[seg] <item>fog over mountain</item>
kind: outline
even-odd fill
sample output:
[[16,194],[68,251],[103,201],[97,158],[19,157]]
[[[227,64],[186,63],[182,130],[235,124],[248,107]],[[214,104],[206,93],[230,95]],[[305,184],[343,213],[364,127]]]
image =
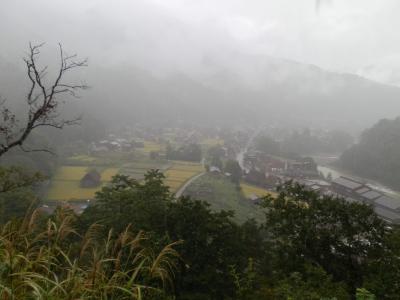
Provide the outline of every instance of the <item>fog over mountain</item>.
[[[253,1],[252,5],[246,5],[241,1],[207,1],[200,3],[193,1],[130,1],[118,0],[109,5],[107,1],[54,1],[42,0],[34,2],[6,0],[7,10],[0,10],[0,35],[5,43],[0,58],[3,72],[0,76],[1,94],[10,100],[24,96],[24,81],[14,79],[24,77],[23,57],[28,41],[48,43],[42,58],[45,64],[56,58],[57,43],[61,42],[65,49],[89,58],[89,68],[79,75],[92,87],[79,104],[82,108],[113,122],[133,122],[147,120],[183,120],[222,123],[237,122],[272,123],[277,122],[297,126],[339,127],[358,130],[371,125],[380,118],[397,116],[400,111],[400,90],[395,87],[398,82],[396,70],[396,51],[400,46],[398,38],[393,32],[381,31],[385,27],[395,26],[398,21],[393,15],[398,2],[386,1],[384,5],[373,1],[306,1],[278,3],[271,1]],[[110,108],[120,117],[116,120],[109,113]]]

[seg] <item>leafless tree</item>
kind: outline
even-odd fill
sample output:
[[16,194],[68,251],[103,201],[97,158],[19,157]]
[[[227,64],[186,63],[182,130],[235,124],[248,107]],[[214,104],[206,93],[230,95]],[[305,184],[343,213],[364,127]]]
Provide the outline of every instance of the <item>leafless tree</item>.
[[49,149],[26,149],[23,145],[30,134],[36,129],[40,127],[51,127],[61,129],[65,126],[79,123],[80,118],[70,119],[66,120],[62,118],[59,111],[59,107],[65,100],[66,96],[78,97],[78,92],[87,88],[86,84],[75,84],[65,83],[63,80],[66,74],[74,69],[87,66],[87,60],[77,60],[77,55],[67,55],[63,50],[61,44],[59,44],[60,58],[60,65],[57,70],[55,77],[51,83],[46,82],[45,78],[47,74],[48,66],[42,67],[38,66],[38,60],[43,44],[33,45],[30,42],[28,55],[24,59],[27,74],[30,84],[26,100],[28,107],[28,115],[26,119],[22,121],[18,120],[15,114],[6,107],[4,99],[0,99],[0,157],[12,149],[18,147],[22,150],[30,152],[35,151],[44,151],[52,153]]

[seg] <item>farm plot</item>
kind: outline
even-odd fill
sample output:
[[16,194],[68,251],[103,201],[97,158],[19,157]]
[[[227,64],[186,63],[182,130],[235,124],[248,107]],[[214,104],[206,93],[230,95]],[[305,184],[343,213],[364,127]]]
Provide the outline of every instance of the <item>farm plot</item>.
[[150,170],[153,169],[165,170],[166,169],[171,165],[167,163],[166,163],[151,161],[145,162],[147,161],[138,161],[140,162],[136,162],[125,164],[124,164],[120,170],[121,175],[122,174],[127,175],[135,179],[140,180],[144,178],[144,174]]
[[178,161],[174,161],[171,167],[164,173],[166,177],[165,184],[170,187],[171,192],[176,192],[186,181],[200,173],[203,172],[203,166],[199,163],[193,163]]
[[263,197],[269,194],[274,197],[278,194],[277,193],[255,186],[241,182],[240,186],[245,197],[248,198],[254,195],[258,197]]
[[118,168],[108,168],[104,169],[101,173],[101,183],[98,187],[92,188],[84,188],[80,187],[80,181],[87,172],[89,167],[81,166],[64,166],[59,168],[53,179],[49,190],[46,199],[56,201],[77,200],[81,200],[90,199],[94,197],[95,193],[108,183],[114,175],[118,173]]
[[144,146],[141,150],[146,153],[155,152],[159,152],[163,150],[164,149],[163,145],[160,144],[155,142],[150,141],[146,141],[144,142]]
[[219,138],[205,138],[207,139],[203,139],[200,143],[202,145],[210,147],[213,146],[222,145],[224,144],[224,140]]

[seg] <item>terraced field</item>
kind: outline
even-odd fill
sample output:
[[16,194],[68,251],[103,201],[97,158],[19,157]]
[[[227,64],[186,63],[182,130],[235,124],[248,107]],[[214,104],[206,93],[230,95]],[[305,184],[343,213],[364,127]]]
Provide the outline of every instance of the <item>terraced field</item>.
[[144,179],[144,174],[148,171],[152,169],[157,169],[162,171],[166,169],[172,165],[167,162],[163,163],[164,162],[150,161],[142,161],[144,162],[137,161],[139,162],[134,162],[125,164],[121,167],[119,172],[122,174],[127,175],[138,180],[140,180]]
[[144,148],[142,148],[143,152],[148,153],[155,151],[153,152],[159,152],[163,150],[164,148],[164,146],[158,143],[150,141],[145,141],[144,144]]
[[176,192],[186,181],[200,173],[204,171],[202,164],[198,163],[194,163],[178,161],[174,161],[169,169],[164,173],[166,177],[165,184],[170,187],[170,192]]

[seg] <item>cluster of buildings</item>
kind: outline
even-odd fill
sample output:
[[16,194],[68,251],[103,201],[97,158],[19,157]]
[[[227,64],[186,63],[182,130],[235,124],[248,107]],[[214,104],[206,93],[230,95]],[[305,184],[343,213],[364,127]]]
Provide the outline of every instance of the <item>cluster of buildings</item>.
[[136,148],[143,148],[144,146],[144,142],[142,141],[130,140],[123,138],[115,138],[115,137],[111,135],[110,138],[106,139],[96,142],[91,143],[89,147],[89,152],[92,154],[111,151],[130,151],[135,149]]
[[252,151],[247,153],[244,158],[244,164],[248,170],[256,170],[268,174],[272,174],[282,176],[297,178],[319,178],[319,173],[317,169],[317,165],[313,159],[309,157],[304,157],[292,160],[283,160],[270,155],[260,151]]
[[[312,158],[303,158],[296,160],[284,160],[262,153],[253,152],[245,154],[245,165],[250,168],[244,178],[248,178],[250,182],[271,189],[283,183],[291,180],[305,186],[307,189],[318,192],[322,195],[330,195],[344,198],[350,202],[357,202],[371,205],[379,216],[388,222],[400,224],[400,200],[388,196],[380,191],[373,189],[367,184],[354,179],[342,176],[333,180],[325,178],[319,174],[316,164]],[[258,184],[256,180],[258,178]]]
[[331,182],[331,190],[335,192],[340,196],[351,202],[358,202],[368,204],[373,206],[375,211],[380,217],[389,222],[394,223],[400,223],[400,200],[390,197],[379,191],[373,189],[364,183],[355,180],[350,178],[344,177],[340,177],[335,179]]

